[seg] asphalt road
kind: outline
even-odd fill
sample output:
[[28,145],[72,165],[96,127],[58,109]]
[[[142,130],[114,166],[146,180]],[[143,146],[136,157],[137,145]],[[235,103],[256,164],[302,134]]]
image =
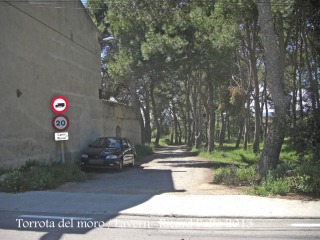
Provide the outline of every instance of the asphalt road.
[[199,239],[203,240],[208,239],[320,239],[320,219],[257,219],[213,218],[179,218],[157,217],[121,216],[110,216],[98,214],[80,215],[71,214],[43,213],[39,214],[30,212],[1,211],[0,224],[0,239],[8,240],[11,239],[28,240],[33,239],[56,240],[61,239],[75,240],[82,239],[137,239],[141,240],[146,239]]
[[263,198],[252,196],[245,196],[237,189],[212,184],[212,167],[217,167],[215,163],[204,160],[188,154],[180,147],[168,147],[145,159],[137,166],[133,168],[127,167],[121,172],[106,170],[93,171],[89,173],[90,180],[85,183],[68,183],[54,190],[13,194],[0,193],[0,240],[29,239],[59,240],[64,239],[166,239],[198,239],[202,240],[211,239],[320,239],[320,204],[316,201],[301,201]]

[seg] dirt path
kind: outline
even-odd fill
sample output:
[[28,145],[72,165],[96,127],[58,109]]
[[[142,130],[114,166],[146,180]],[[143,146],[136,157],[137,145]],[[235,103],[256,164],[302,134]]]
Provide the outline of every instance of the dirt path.
[[212,168],[216,166],[214,162],[204,159],[198,157],[186,152],[184,146],[170,146],[158,150],[150,162],[145,163],[140,166],[144,169],[170,170],[174,188],[178,191],[174,194],[188,194],[193,195],[197,194],[206,195],[227,195],[244,194],[240,187],[231,187],[212,183],[213,177],[213,172]]
[[216,164],[211,161],[205,160],[186,152],[184,146],[169,146],[171,147],[162,148],[156,151],[156,153],[143,159],[137,166],[133,168],[127,167],[121,172],[110,170],[98,170],[87,173],[90,180],[84,183],[67,183],[53,191],[78,192],[103,193],[126,194],[188,194],[193,195],[197,194],[206,195],[213,195],[243,194],[242,188],[230,187],[222,185],[217,185],[212,183],[213,174],[212,167]]

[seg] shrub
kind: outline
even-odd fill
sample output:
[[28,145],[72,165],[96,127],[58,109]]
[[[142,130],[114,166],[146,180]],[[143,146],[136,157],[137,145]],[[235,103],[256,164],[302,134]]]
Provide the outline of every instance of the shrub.
[[144,156],[153,154],[154,150],[154,145],[152,144],[147,144],[143,145],[139,144],[137,145],[135,145],[135,147],[137,154],[137,159],[141,159]]
[[237,167],[234,165],[229,165],[231,166],[219,168],[214,175],[214,181],[217,183],[223,183],[229,185],[238,185],[247,184],[251,182],[255,179],[256,170],[256,166],[251,166],[247,167],[245,166]]
[[319,110],[315,111],[308,111],[303,119],[300,119],[297,123],[295,127],[291,132],[291,137],[290,141],[297,153],[299,158],[299,162],[296,167],[288,178],[289,184],[293,191],[297,192],[320,195],[320,178],[319,174],[320,168],[320,114]]
[[288,178],[289,184],[291,188],[293,191],[303,193],[320,195],[320,177],[319,173],[320,171],[320,167],[318,163],[312,160],[310,161],[305,161],[297,165],[297,166],[294,170],[293,169],[291,174]]
[[236,177],[235,166],[230,165],[229,167],[224,167],[217,169],[217,170],[214,175],[214,182],[217,183],[223,183],[229,185],[235,185],[236,183]]
[[272,173],[270,171],[265,178],[261,181],[260,185],[253,185],[253,190],[255,194],[264,196],[271,195],[284,195],[288,193],[289,193],[290,189],[289,183],[287,179],[283,178],[278,178],[274,177]]
[[5,192],[20,192],[32,190],[40,190],[51,189],[56,187],[65,182],[74,181],[85,181],[87,178],[84,172],[81,171],[77,165],[73,164],[68,164],[62,165],[55,163],[51,165],[42,165],[37,162],[28,162],[21,167],[11,171],[7,173],[2,183],[2,187]]

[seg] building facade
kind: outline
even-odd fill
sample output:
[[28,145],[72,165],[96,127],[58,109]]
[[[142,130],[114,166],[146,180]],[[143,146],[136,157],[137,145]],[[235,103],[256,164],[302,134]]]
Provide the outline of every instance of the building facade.
[[50,161],[58,161],[60,157],[60,144],[54,140],[54,133],[56,132],[52,126],[52,119],[57,115],[51,110],[50,103],[53,98],[60,95],[66,97],[69,103],[69,109],[64,113],[71,121],[67,130],[69,134],[69,140],[65,142],[66,161],[73,161],[78,159],[83,148],[96,138],[102,136],[113,136],[117,134],[130,139],[133,143],[137,144],[141,142],[141,130],[138,110],[119,104],[107,102],[99,99],[99,90],[101,86],[99,33],[80,0],[57,0],[53,1],[47,0],[38,1],[34,0],[6,0],[0,2],[0,145],[0,166],[16,166],[29,160]]

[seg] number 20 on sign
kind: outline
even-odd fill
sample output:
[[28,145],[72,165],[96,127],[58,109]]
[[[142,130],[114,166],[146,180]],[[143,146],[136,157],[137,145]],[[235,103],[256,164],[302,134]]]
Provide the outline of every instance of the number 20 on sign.
[[67,116],[63,115],[58,115],[53,118],[52,123],[53,128],[57,130],[58,131],[63,131],[67,129],[69,125],[69,120]]

